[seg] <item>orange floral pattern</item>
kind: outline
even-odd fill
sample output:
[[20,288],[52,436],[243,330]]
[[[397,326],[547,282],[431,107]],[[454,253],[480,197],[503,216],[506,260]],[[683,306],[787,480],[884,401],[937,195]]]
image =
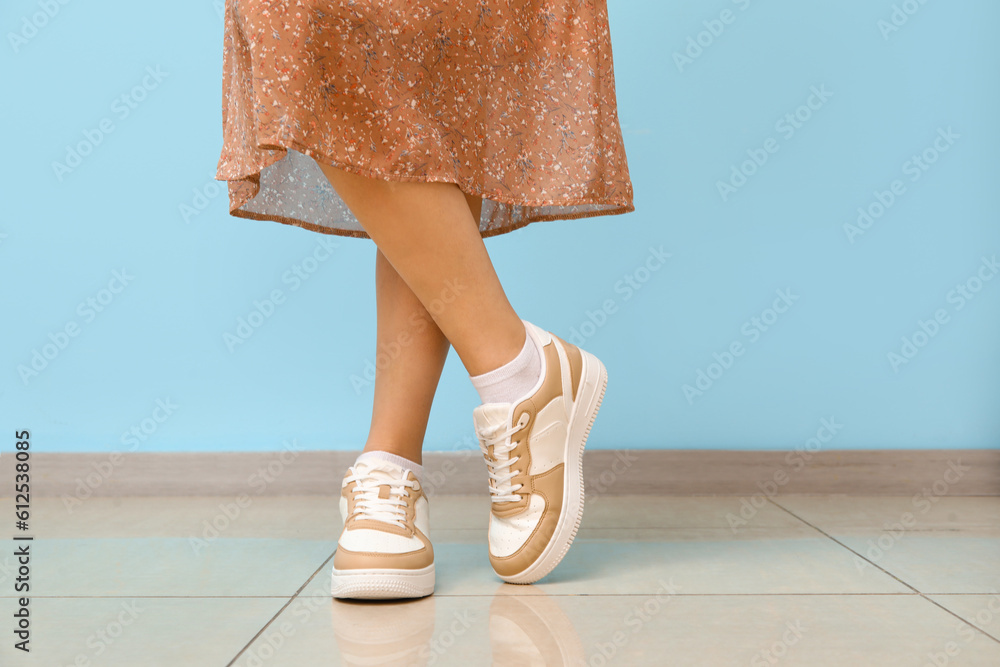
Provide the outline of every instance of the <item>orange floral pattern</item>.
[[464,192],[484,198],[479,231],[489,237],[539,221],[633,212],[633,194],[618,116],[606,0],[225,0],[223,66],[223,144],[215,178],[227,181],[231,215],[285,223],[324,233],[368,237],[315,162],[331,164],[362,175],[390,180],[456,183]]

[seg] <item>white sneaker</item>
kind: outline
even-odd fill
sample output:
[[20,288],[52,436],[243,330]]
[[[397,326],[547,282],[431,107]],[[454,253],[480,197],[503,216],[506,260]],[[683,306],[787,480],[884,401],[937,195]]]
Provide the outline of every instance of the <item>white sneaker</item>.
[[474,409],[474,424],[489,471],[491,502],[489,533],[490,561],[496,573],[506,582],[524,584],[539,580],[551,571],[563,558],[574,538],[582,516],[584,499],[582,456],[586,440],[605,393],[607,378],[606,367],[594,356],[525,320],[526,332],[535,339],[541,351],[541,377],[527,395],[513,403],[487,403]]
[[429,532],[428,502],[413,472],[386,461],[370,460],[357,463],[348,469],[343,481],[340,511],[345,523],[334,557],[332,576],[332,595],[336,598],[362,598],[371,599],[423,597],[433,592],[435,578],[432,546],[427,536]]

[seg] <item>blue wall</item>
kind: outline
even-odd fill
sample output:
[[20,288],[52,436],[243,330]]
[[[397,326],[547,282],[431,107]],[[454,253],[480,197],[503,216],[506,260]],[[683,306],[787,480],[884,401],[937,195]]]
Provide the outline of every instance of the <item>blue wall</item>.
[[[627,216],[542,223],[487,241],[501,276],[522,316],[583,344],[607,362],[609,391],[590,440],[593,447],[779,449],[800,447],[819,432],[826,448],[987,448],[1000,444],[1000,303],[998,202],[1000,5],[989,0],[894,4],[917,12],[894,17],[890,0],[846,0],[840,3],[612,0],[610,8],[621,116],[638,211]],[[59,9],[35,35],[24,25],[40,8],[34,1],[10,0],[0,8],[6,43],[0,52],[5,94],[4,214],[0,220],[1,449],[11,449],[14,429],[31,428],[36,451],[157,451],[274,450],[287,440],[309,449],[361,447],[368,427],[371,386],[351,386],[374,353],[373,246],[369,241],[330,237],[275,223],[229,217],[224,191],[213,178],[221,143],[221,3],[52,3]],[[455,355],[450,356],[432,417],[427,449],[471,447],[474,392]],[[286,299],[246,342],[230,352],[223,336],[276,288]],[[103,123],[102,140],[73,170],[57,176],[52,165]],[[298,285],[285,277],[325,241],[338,247]],[[20,371],[51,341],[46,368],[25,378]],[[651,247],[671,255],[660,269],[646,272]],[[133,109],[115,100],[146,83]],[[859,224],[859,207],[875,214]]]

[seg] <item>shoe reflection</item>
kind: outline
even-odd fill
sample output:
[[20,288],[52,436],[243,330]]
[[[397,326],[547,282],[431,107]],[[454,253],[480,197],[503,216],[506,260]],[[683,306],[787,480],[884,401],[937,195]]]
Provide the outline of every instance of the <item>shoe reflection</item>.
[[333,599],[332,618],[334,632],[344,665],[355,666],[406,667],[427,665],[431,657],[430,643],[433,637],[435,624],[435,600],[432,596],[408,601],[358,601]]
[[489,631],[494,667],[522,666],[561,667],[576,666],[584,663],[585,653],[582,644],[574,626],[555,600],[533,587],[503,584],[495,591],[489,612]]
[[[438,602],[444,608],[440,631],[435,633],[436,596],[409,601],[365,601],[333,600],[332,618],[334,632],[344,665],[358,666],[401,667],[460,664],[491,664],[495,667],[566,667],[584,664],[586,656],[580,639],[572,623],[555,600],[534,587],[502,584],[490,599],[488,622],[489,648],[485,645],[482,626],[476,627],[477,608],[484,600],[480,597],[450,597]],[[472,663],[468,659],[470,655],[476,656]]]

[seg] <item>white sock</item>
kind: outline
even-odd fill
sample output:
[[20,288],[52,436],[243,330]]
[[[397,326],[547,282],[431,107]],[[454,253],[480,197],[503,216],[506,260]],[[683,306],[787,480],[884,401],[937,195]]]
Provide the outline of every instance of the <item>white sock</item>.
[[389,462],[399,466],[405,470],[412,471],[417,480],[421,482],[422,472],[422,465],[400,456],[387,452],[378,450],[374,450],[364,452],[357,457],[355,463],[366,461],[374,459]]
[[537,344],[526,330],[526,338],[523,348],[515,358],[499,368],[477,376],[469,376],[483,403],[511,403],[525,396],[536,384],[541,374],[541,356]]

